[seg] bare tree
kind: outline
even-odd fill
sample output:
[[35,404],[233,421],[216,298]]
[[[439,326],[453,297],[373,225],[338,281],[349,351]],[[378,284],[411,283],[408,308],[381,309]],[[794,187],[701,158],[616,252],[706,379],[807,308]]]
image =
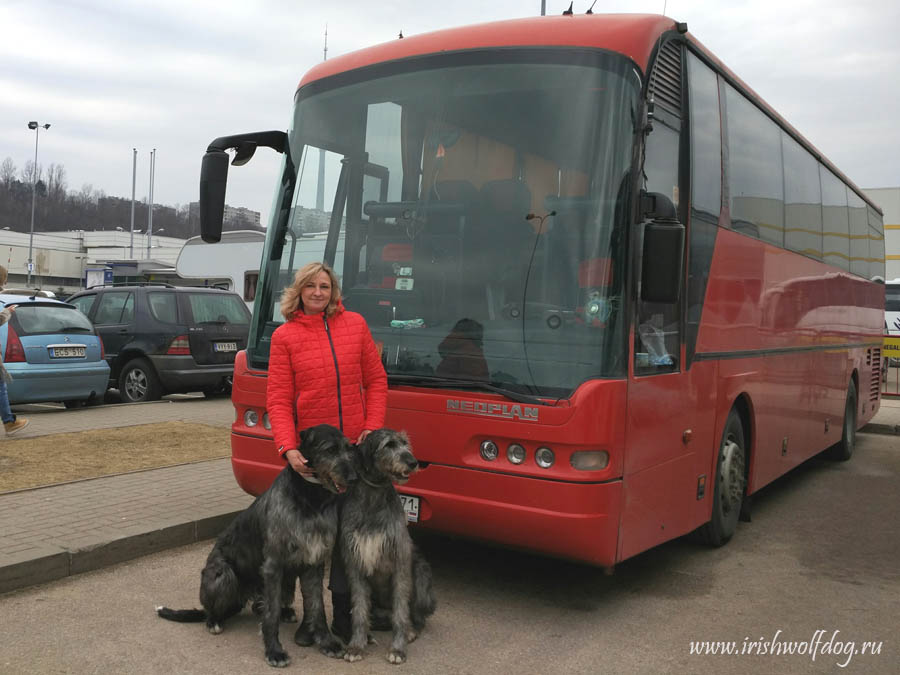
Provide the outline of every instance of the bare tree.
[[63,165],[51,163],[48,167],[47,175],[48,189],[48,195],[51,200],[57,202],[63,201],[66,195],[66,173]]
[[41,181],[43,171],[41,165],[35,165],[34,161],[28,160],[25,165],[20,174],[22,182],[29,185]]
[[6,190],[9,190],[15,178],[16,172],[16,167],[14,162],[10,157],[6,157],[0,166],[0,182]]

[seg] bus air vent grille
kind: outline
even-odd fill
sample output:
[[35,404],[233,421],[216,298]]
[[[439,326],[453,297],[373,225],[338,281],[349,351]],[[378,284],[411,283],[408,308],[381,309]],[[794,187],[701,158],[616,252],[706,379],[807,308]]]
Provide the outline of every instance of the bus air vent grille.
[[674,41],[668,41],[661,48],[658,54],[651,79],[650,90],[655,102],[676,115],[681,116],[682,99],[681,72],[682,46]]
[[871,348],[872,359],[871,380],[869,396],[870,401],[877,401],[879,397],[881,385],[881,348]]

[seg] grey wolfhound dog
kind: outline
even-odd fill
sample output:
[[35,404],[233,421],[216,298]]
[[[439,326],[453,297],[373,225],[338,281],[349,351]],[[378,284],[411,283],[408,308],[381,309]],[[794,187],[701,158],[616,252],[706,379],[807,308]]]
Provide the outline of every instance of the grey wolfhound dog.
[[430,566],[416,549],[408,532],[405,512],[392,483],[405,483],[418,466],[405,433],[384,429],[372,431],[359,446],[358,480],[350,486],[342,499],[339,545],[350,587],[352,635],[343,658],[352,662],[362,659],[367,640],[372,600],[378,607],[391,607],[392,643],[387,658],[392,663],[399,664],[406,660],[407,643],[415,639],[436,607]]
[[156,611],[164,619],[186,622],[204,621],[212,634],[222,633],[222,622],[240,612],[249,600],[256,611],[260,611],[266,663],[282,668],[290,663],[290,658],[281,645],[278,636],[279,620],[297,621],[292,605],[296,579],[300,579],[304,615],[293,639],[301,646],[316,644],[323,653],[338,659],[343,653],[343,645],[328,631],[323,600],[324,564],[333,548],[337,532],[338,498],[356,478],[357,452],[338,429],[326,424],[301,431],[299,449],[316,473],[319,484],[307,481],[289,466],[282,470],[270,487],[239,515],[217,539],[201,575],[200,599],[203,609],[177,610],[161,607]]

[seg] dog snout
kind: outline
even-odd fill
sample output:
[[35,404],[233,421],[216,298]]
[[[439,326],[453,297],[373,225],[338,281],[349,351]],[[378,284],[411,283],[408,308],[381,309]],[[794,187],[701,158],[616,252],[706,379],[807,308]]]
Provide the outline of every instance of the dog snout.
[[410,473],[415,472],[419,466],[418,462],[415,457],[411,454],[406,454],[403,458],[403,462]]

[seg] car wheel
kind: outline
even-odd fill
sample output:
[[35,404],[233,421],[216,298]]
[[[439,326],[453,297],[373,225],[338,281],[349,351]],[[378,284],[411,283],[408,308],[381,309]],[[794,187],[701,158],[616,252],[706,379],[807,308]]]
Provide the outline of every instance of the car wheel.
[[740,416],[736,410],[732,409],[727,419],[723,433],[717,463],[713,494],[712,512],[710,521],[701,527],[698,532],[700,539],[707,544],[713,546],[722,546],[730,540],[735,532],[746,490],[746,442]]
[[857,426],[857,393],[855,384],[852,379],[849,384],[845,405],[842,436],[841,441],[828,449],[828,456],[832,459],[838,461],[846,461],[850,459],[853,453],[855,445]]
[[119,391],[124,402],[132,403],[158,400],[162,394],[160,382],[153,367],[147,359],[139,358],[128,362],[121,372],[119,380]]

